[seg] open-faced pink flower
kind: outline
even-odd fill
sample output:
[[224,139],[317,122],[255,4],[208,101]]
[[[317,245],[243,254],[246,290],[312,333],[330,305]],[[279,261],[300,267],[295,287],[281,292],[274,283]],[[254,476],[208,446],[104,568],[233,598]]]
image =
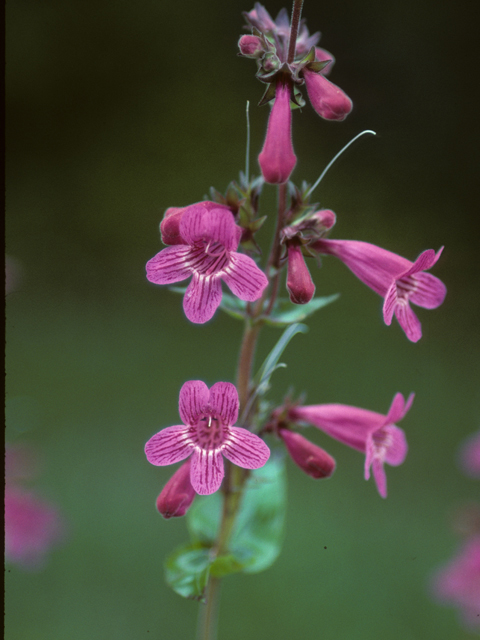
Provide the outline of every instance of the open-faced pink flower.
[[333,473],[335,469],[335,461],[325,450],[311,442],[298,433],[285,429],[279,429],[278,434],[282,439],[293,461],[308,475],[316,479],[330,477]]
[[416,343],[422,336],[421,324],[416,315],[410,307],[410,302],[427,309],[435,309],[443,303],[446,293],[446,287],[437,277],[423,271],[431,268],[438,260],[442,252],[443,247],[435,254],[434,250],[427,250],[420,254],[414,263],[398,255],[372,244],[359,241],[321,239],[312,244],[312,248],[320,253],[334,255],[340,259],[360,280],[384,298],[383,315],[386,324],[390,325],[394,314],[405,333],[407,338]]
[[386,474],[384,468],[384,463],[394,466],[398,466],[404,462],[408,448],[404,432],[394,424],[404,417],[410,408],[415,394],[411,394],[406,403],[402,394],[396,393],[387,416],[368,410],[343,404],[328,404],[305,406],[294,406],[289,409],[288,418],[294,422],[307,423],[315,426],[337,440],[366,454],[364,475],[367,481],[370,476],[370,468],[372,467],[374,478],[380,495],[385,498],[387,494]]
[[292,117],[290,105],[290,85],[279,80],[277,83],[274,103],[270,113],[264,145],[258,159],[264,180],[271,184],[279,184],[287,182],[295,166],[297,159],[293,150],[291,128]]
[[480,535],[475,535],[468,539],[463,545],[456,556],[445,566],[439,570],[433,579],[433,590],[435,598],[445,604],[450,604],[457,607],[466,626],[474,630],[480,630]]
[[156,501],[157,511],[166,519],[173,517],[180,517],[185,515],[192,503],[196,494],[190,482],[190,459],[188,459],[173,475],[163,488]]
[[203,495],[211,494],[218,490],[224,476],[223,456],[236,465],[248,469],[256,469],[262,467],[267,461],[270,455],[270,450],[261,438],[245,429],[233,426],[238,416],[239,403],[237,391],[233,384],[226,382],[217,382],[209,389],[203,381],[187,381],[181,388],[179,402],[179,412],[184,424],[165,428],[150,439],[145,446],[145,451],[148,461],[157,466],[170,465],[185,459],[191,455],[190,482],[197,493]]
[[172,284],[193,276],[184,296],[183,305],[187,318],[194,323],[204,323],[212,318],[221,301],[222,296],[221,281],[223,279],[234,295],[244,301],[254,301],[260,298],[269,281],[252,258],[236,251],[243,231],[235,223],[232,213],[222,205],[215,208],[211,207],[211,203],[199,203],[187,207],[182,213],[178,226],[181,241],[164,249],[148,262],[146,266],[148,280],[156,284]]

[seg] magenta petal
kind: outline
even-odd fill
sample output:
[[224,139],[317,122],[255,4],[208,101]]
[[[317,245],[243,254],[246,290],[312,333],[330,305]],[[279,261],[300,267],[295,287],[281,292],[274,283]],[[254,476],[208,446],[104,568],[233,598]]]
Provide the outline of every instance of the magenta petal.
[[187,278],[192,274],[192,270],[188,263],[188,259],[191,252],[191,247],[180,244],[168,247],[159,252],[155,257],[148,261],[146,265],[147,279],[156,284],[169,284],[181,281]]
[[237,389],[232,383],[224,382],[217,382],[210,388],[210,403],[211,409],[219,415],[224,425],[229,426],[234,425],[238,417],[239,401]]
[[410,299],[414,304],[427,309],[432,309],[436,308],[442,304],[446,295],[446,288],[442,281],[436,277],[428,273],[420,273],[414,276],[417,285],[415,290],[410,295]]
[[384,459],[390,466],[399,466],[404,462],[408,451],[408,445],[404,431],[394,425],[388,425],[383,429],[389,442],[386,451]]
[[209,391],[207,386],[203,381],[197,380],[185,382],[180,390],[179,399],[179,413],[181,418],[185,425],[195,425],[203,414],[209,401]]
[[238,232],[240,228],[235,224],[233,214],[228,210],[224,208],[217,208],[209,211],[204,214],[205,221],[205,225],[207,236],[210,240],[219,242],[229,251],[234,251],[237,249],[241,235],[241,229],[239,234]]
[[340,121],[344,120],[352,109],[353,104],[349,97],[337,86],[328,80],[322,73],[318,73],[305,69],[304,72],[304,78],[309,98],[313,108],[324,119]]
[[222,278],[230,289],[232,293],[242,300],[247,301],[254,301],[260,298],[264,289],[268,285],[268,281],[265,275],[256,264],[252,258],[240,253],[232,253],[230,257],[230,261],[228,265],[222,273]]
[[408,339],[413,342],[417,342],[422,336],[421,324],[416,315],[410,307],[408,301],[403,300],[399,300],[398,304],[395,307],[395,315],[398,321],[405,333]]
[[378,459],[374,459],[372,464],[372,468],[373,474],[379,494],[383,498],[387,498],[387,481],[383,461]]
[[208,495],[213,493],[219,489],[224,476],[224,465],[222,456],[219,450],[212,449],[208,450],[197,448],[194,452],[191,461],[191,470],[190,481],[195,491],[200,495]]
[[184,296],[183,305],[186,316],[192,322],[201,324],[206,322],[212,318],[221,301],[222,295],[220,280],[218,275],[213,275],[205,276],[196,273],[195,272]]
[[200,202],[189,206],[185,208],[184,213],[180,221],[179,226],[180,233],[183,239],[190,245],[194,245],[196,241],[203,239],[207,234],[207,224],[205,216],[208,210],[204,203]]
[[386,425],[390,424],[394,424],[400,421],[406,415],[410,408],[413,402],[415,394],[414,393],[410,394],[406,404],[402,393],[397,393],[394,398],[391,405],[385,420]]
[[443,250],[443,246],[436,255],[433,249],[426,250],[419,255],[418,257],[408,270],[400,275],[399,278],[404,278],[409,276],[426,270],[431,268],[438,260]]
[[188,427],[183,425],[167,427],[149,439],[145,446],[145,452],[148,461],[157,466],[163,466],[173,464],[187,458],[191,453],[194,448],[189,432]]
[[398,301],[397,292],[397,285],[395,280],[389,288],[385,296],[383,307],[383,315],[384,321],[387,326],[390,326],[392,321],[396,306]]
[[229,435],[224,444],[223,455],[229,460],[240,467],[248,469],[256,469],[264,466],[270,456],[270,450],[263,440],[258,436],[245,429],[237,427],[231,427],[229,430]]

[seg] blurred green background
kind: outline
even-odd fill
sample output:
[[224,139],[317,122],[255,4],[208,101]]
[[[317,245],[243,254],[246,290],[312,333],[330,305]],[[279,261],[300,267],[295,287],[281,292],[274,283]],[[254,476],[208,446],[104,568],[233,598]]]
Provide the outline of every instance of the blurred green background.
[[[251,102],[252,168],[263,141],[268,109],[255,107],[264,89],[254,77],[255,62],[236,57],[236,44],[244,23],[240,11],[253,8],[238,1],[205,3],[152,1],[16,0],[7,2],[7,253],[21,263],[20,285],[7,296],[7,440],[36,447],[45,462],[37,487],[60,508],[70,528],[67,543],[52,553],[43,572],[28,573],[9,565],[6,575],[6,636],[10,640],[192,639],[199,605],[180,598],[164,585],[162,564],[166,555],[187,537],[184,521],[164,521],[153,508],[156,496],[174,469],[149,466],[142,451],[145,441],[160,428],[178,423],[178,392],[185,379],[233,380],[242,326],[220,312],[205,326],[192,326],[184,317],[179,296],[145,281],[144,263],[162,248],[157,228],[165,208],[202,200],[211,185],[222,191],[244,165],[246,99]],[[311,403],[340,402],[386,412],[396,391],[418,394],[404,423],[411,450],[404,466],[388,469],[389,497],[385,502],[363,478],[363,457],[311,429],[308,434],[338,459],[333,480],[315,482],[289,464],[289,501],[285,547],[279,560],[267,573],[224,580],[219,638],[330,640],[465,638],[453,610],[432,604],[428,594],[429,574],[453,554],[458,542],[450,526],[456,508],[478,496],[478,485],[461,474],[455,460],[458,442],[479,427],[479,275],[475,154],[478,150],[475,3],[422,0],[321,3],[306,1],[304,11],[311,31],[322,30],[321,44],[338,58],[330,78],[353,98],[355,109],[343,124],[323,122],[309,106],[294,113],[295,181],[314,180],[337,151],[362,128],[373,128],[378,135],[359,143],[336,164],[315,194],[323,206],[334,210],[339,218],[332,237],[367,240],[413,259],[424,249],[447,246],[434,272],[450,290],[443,306],[435,311],[418,310],[425,336],[417,345],[409,343],[396,322],[383,326],[380,299],[331,257],[313,271],[318,296],[341,292],[341,299],[313,317],[308,335],[295,337],[283,356],[289,367],[276,373],[271,397],[280,400],[292,383]],[[264,356],[280,334],[272,329],[265,330],[257,357]],[[265,187],[263,212],[274,214],[275,189]],[[274,16],[283,4],[274,0],[265,6]]]

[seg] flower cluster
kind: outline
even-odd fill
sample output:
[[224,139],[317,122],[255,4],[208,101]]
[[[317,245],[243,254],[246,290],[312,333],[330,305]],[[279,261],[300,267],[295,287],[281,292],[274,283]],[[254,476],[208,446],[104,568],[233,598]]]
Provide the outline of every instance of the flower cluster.
[[293,148],[291,134],[291,102],[301,107],[303,103],[298,87],[305,84],[310,102],[315,111],[324,119],[342,121],[352,109],[352,101],[342,90],[326,78],[335,61],[334,56],[324,49],[316,46],[320,38],[319,32],[310,36],[304,20],[301,21],[294,48],[290,49],[291,28],[286,10],[282,9],[274,21],[261,4],[256,3],[254,9],[243,14],[253,35],[243,35],[239,41],[239,54],[257,61],[257,78],[268,86],[261,104],[274,100],[270,114],[264,146],[259,156],[259,162],[265,182],[276,184],[285,183],[289,178],[296,164],[296,157]]

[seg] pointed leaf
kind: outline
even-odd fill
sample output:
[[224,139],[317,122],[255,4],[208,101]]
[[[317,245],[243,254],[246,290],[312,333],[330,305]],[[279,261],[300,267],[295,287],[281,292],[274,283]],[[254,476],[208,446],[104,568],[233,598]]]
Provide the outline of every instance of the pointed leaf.
[[210,557],[210,549],[204,547],[199,543],[194,543],[179,548],[172,553],[167,559],[165,565],[165,575],[167,584],[177,593],[183,597],[199,600],[203,600],[203,595],[208,579],[210,566],[212,561]]
[[324,307],[338,299],[339,293],[334,295],[314,298],[309,303],[302,305],[296,305],[292,303],[287,299],[279,299],[275,305],[271,314],[265,318],[266,323],[278,327],[283,327],[295,322],[302,321],[319,309]]
[[287,327],[275,346],[267,357],[254,379],[255,389],[254,398],[265,394],[269,387],[270,377],[278,366],[278,361],[286,347],[294,335],[298,333],[305,333],[309,330],[306,325],[295,323]]

